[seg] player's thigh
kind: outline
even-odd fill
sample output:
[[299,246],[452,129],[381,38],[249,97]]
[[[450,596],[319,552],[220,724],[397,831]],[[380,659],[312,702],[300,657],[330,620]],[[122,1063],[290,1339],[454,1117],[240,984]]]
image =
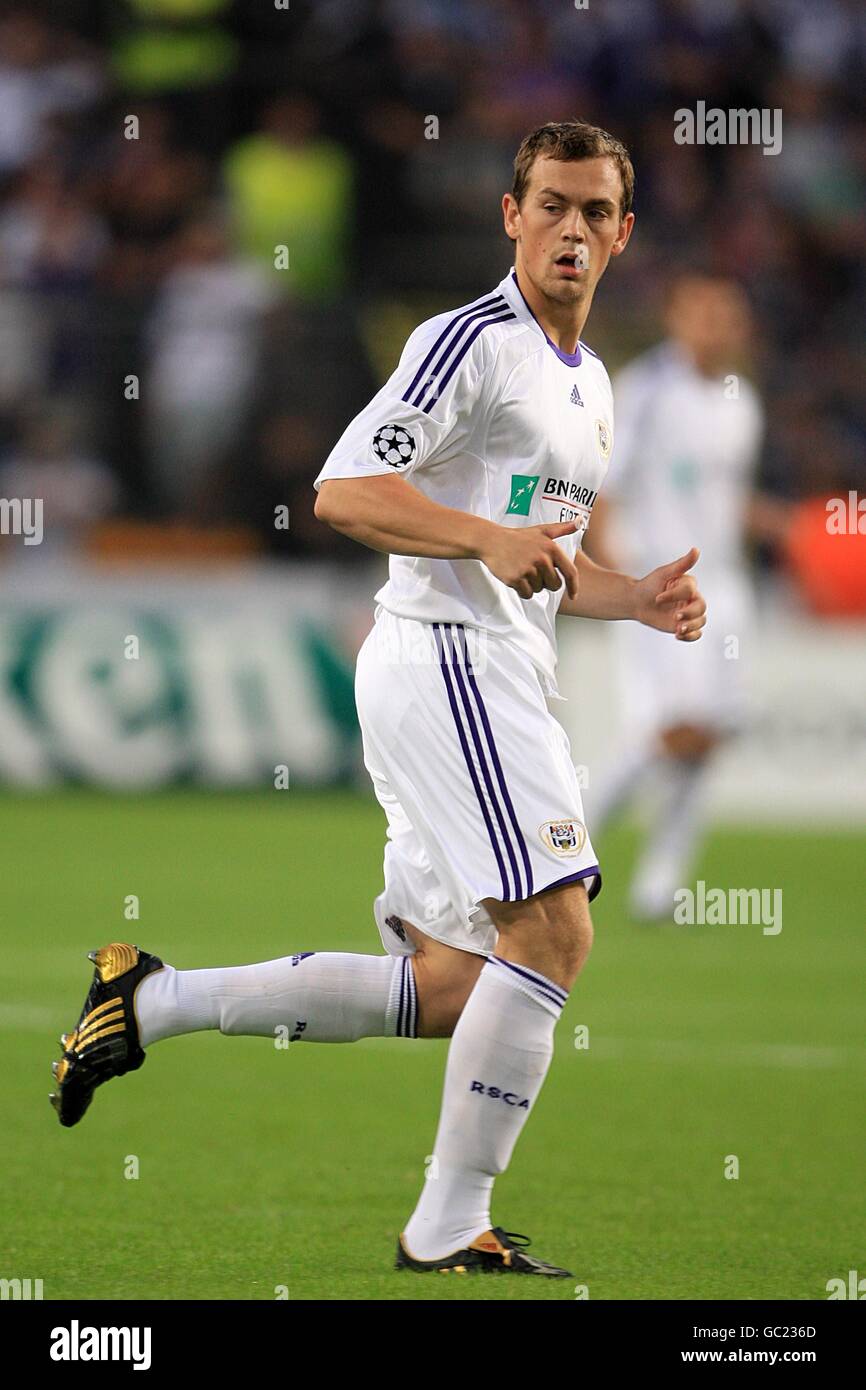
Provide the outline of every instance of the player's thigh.
[[502,958],[535,969],[566,989],[571,987],[589,955],[593,940],[593,928],[586,885],[579,881],[550,888],[524,900],[509,902],[486,899],[484,904],[498,931],[496,954]]
[[450,1036],[484,965],[486,957],[456,948],[428,936],[410,922],[404,921],[403,926],[415,949],[412,960],[418,998],[419,1014],[418,1035],[425,1037],[445,1037]]

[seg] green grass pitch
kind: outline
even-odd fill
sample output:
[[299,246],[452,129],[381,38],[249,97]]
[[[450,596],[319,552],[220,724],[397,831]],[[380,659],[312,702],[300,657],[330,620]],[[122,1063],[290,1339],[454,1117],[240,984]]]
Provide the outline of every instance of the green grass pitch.
[[[281,1285],[293,1300],[575,1299],[575,1285],[587,1285],[590,1299],[823,1299],[827,1280],[864,1267],[864,1125],[862,841],[853,835],[719,830],[710,837],[696,871],[709,885],[783,888],[783,931],[766,937],[758,925],[638,928],[622,907],[634,836],[626,829],[601,843],[605,888],[595,907],[596,947],[559,1023],[552,1069],[508,1171],[497,1184],[494,1220],[532,1236],[536,1252],[575,1271],[575,1281],[421,1276],[392,1270],[395,1237],[412,1208],[434,1137],[447,1041],[372,1040],[344,1046],[299,1043],[280,1051],[266,1040],[201,1034],[156,1044],[141,1071],[100,1090],[80,1127],[62,1131],[47,1100],[59,1032],[74,1025],[91,973],[84,952],[113,939],[132,939],[181,968],[244,963],[311,949],[381,950],[370,907],[381,880],[383,820],[376,804],[354,793],[231,795],[189,793],[131,798],[71,792],[0,798],[0,838],[4,851],[0,1017],[4,1091],[2,1277],[42,1278],[45,1299],[273,1299]],[[140,896],[140,922],[124,921],[124,898]],[[589,1049],[573,1046],[578,1025],[589,1027]],[[739,1159],[739,1179],[723,1176],[728,1154]],[[131,1154],[139,1161],[138,1179],[123,1176]]]

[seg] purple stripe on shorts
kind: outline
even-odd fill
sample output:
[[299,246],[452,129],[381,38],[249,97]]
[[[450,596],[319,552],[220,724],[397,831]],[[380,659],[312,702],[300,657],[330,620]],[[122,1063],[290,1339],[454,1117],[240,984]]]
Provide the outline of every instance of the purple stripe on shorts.
[[464,680],[464,674],[459,660],[453,630],[448,634],[450,641],[449,649],[452,657],[451,664],[461,695],[467,721],[489,796],[509,858],[515,886],[515,899],[522,897],[522,887],[517,860],[510,837],[507,823],[497,795],[485,755],[483,741],[479,733],[473,713],[471,701]]
[[492,845],[500,873],[503,901],[511,901],[511,895],[504,862],[502,856],[471,756],[465,732],[459,715],[459,711],[448,670],[448,664],[445,659],[444,642],[439,623],[434,623],[433,627],[435,640],[439,654],[440,664],[451,710],[465,759]]
[[484,702],[470,660],[466,643],[466,636],[462,625],[457,625],[460,637],[468,678],[478,705],[480,718],[486,732],[491,754],[500,784],[503,798],[511,820],[524,863],[527,881],[526,897],[532,896],[534,890],[531,863],[528,851],[507,786]]
[[592,902],[601,890],[602,882],[599,865],[595,864],[544,886],[539,892],[545,891],[595,875],[596,883],[593,889],[588,893],[588,900]]

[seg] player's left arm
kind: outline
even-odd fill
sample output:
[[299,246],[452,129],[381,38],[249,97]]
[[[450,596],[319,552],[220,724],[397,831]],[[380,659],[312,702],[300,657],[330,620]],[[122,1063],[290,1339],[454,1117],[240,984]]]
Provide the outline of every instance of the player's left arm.
[[580,551],[573,557],[580,579],[579,592],[574,599],[565,594],[558,607],[558,614],[607,620],[630,619],[674,636],[680,641],[697,641],[706,622],[706,603],[699,591],[695,578],[687,572],[696,564],[700,552],[693,547],[687,554],[668,564],[659,567],[639,579],[597,565]]

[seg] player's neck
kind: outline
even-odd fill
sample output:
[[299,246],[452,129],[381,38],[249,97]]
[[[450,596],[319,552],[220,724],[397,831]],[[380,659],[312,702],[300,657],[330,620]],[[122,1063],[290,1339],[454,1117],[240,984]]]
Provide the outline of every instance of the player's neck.
[[513,269],[518,286],[529,308],[552,344],[566,355],[574,355],[578,350],[579,341],[591,307],[591,296],[578,303],[564,305],[552,300],[536,289],[521,266],[517,263]]

